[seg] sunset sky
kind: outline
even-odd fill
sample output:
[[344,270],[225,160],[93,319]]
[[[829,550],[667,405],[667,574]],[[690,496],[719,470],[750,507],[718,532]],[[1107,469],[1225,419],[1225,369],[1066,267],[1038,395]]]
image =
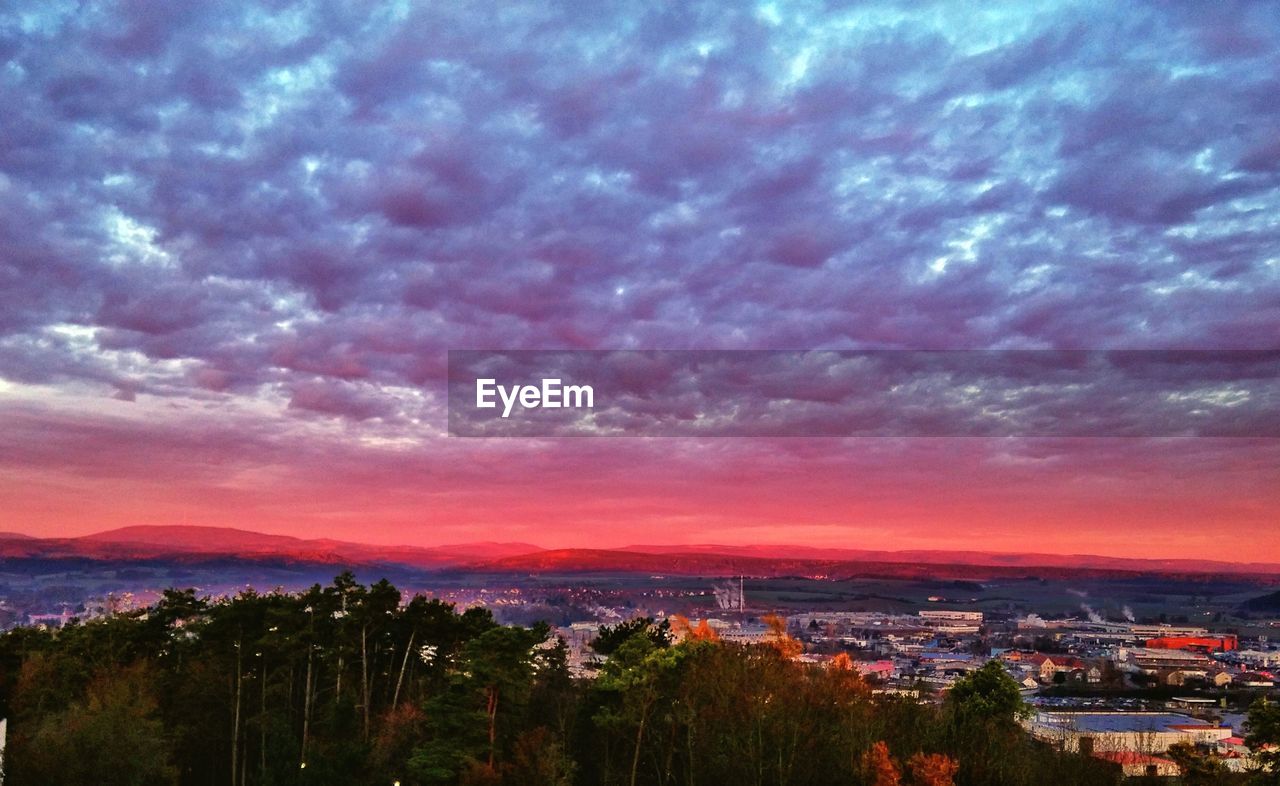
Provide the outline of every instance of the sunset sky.
[[0,7],[0,530],[63,537],[134,524],[203,524],[376,543],[433,544],[495,539],[591,548],[636,543],[797,543],[859,548],[950,548],[1280,561],[1280,438],[599,438],[466,439],[447,435],[445,369],[449,349],[1280,349],[1280,5],[1268,3],[897,4],[652,2],[510,3],[436,2],[91,3],[21,0]]

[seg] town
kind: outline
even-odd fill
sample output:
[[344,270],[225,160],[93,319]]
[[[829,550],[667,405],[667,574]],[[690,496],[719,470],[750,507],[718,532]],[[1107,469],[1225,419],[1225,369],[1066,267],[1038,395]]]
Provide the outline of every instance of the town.
[[[1140,618],[1162,606],[1097,601],[1085,590],[1026,581],[1046,598],[1039,613],[1027,602],[980,603],[960,595],[1010,590],[998,583],[868,580],[860,585],[862,601],[834,602],[829,597],[805,609],[805,596],[834,583],[822,580],[617,576],[568,581],[561,577],[473,577],[454,583],[438,577],[403,597],[422,594],[464,609],[484,609],[500,622],[527,626],[549,622],[549,640],[563,640],[569,674],[586,683],[598,677],[607,660],[597,642],[611,629],[641,621],[667,631],[675,643],[694,637],[746,645],[768,645],[784,639],[797,644],[788,657],[811,666],[852,665],[876,694],[926,702],[941,702],[954,683],[995,661],[1015,682],[1031,711],[1022,721],[1030,738],[1060,750],[1084,754],[1115,764],[1127,776],[1177,777],[1180,765],[1166,754],[1171,747],[1184,742],[1228,772],[1246,773],[1262,766],[1245,741],[1248,708],[1260,697],[1280,698],[1275,679],[1280,663],[1280,615],[1266,610],[1225,612],[1237,597],[1203,595],[1170,621],[1168,612]],[[156,591],[122,592],[44,612],[17,615],[10,604],[0,603],[12,624],[50,628],[142,610],[161,595]],[[229,597],[235,590],[225,588],[210,595]],[[1119,618],[1108,618],[1086,600]],[[1209,620],[1198,624],[1189,621],[1194,615]],[[1186,591],[1175,582],[1167,592]]]
[[[1188,743],[1217,758],[1232,772],[1245,772],[1258,767],[1243,739],[1247,707],[1260,696],[1275,695],[1280,648],[1266,632],[1246,638],[1200,626],[1077,618],[1046,620],[1034,615],[1010,618],[990,617],[979,611],[926,608],[914,614],[845,611],[801,612],[781,618],[752,611],[739,588],[718,591],[722,604],[716,615],[693,621],[676,615],[675,637],[687,636],[699,626],[725,641],[760,645],[785,634],[805,644],[796,660],[826,665],[842,655],[852,657],[855,668],[881,692],[936,700],[957,680],[996,660],[1016,680],[1035,712],[1026,723],[1029,735],[1063,749],[1084,752],[1121,765],[1126,776],[1178,776],[1178,764],[1161,755],[1176,743]],[[570,646],[571,664],[578,676],[593,677],[603,660],[592,648],[602,623],[583,621],[556,630]],[[1280,633],[1279,618],[1264,621],[1260,627]]]

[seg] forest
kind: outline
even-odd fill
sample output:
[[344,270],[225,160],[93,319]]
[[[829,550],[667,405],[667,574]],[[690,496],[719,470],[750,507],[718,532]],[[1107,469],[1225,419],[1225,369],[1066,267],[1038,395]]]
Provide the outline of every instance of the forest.
[[365,587],[343,573],[331,585],[298,593],[245,591],[233,598],[210,600],[172,589],[154,606],[53,629],[17,628],[0,636],[0,715],[9,720],[4,779],[6,786],[79,784],[253,786],[308,784],[607,786],[843,784],[878,786],[945,786],[949,784],[1102,784],[1118,782],[1119,770],[1099,760],[1059,752],[1031,741],[1017,720],[1027,712],[1014,683],[998,665],[989,665],[957,683],[942,702],[875,694],[846,658],[824,668],[792,660],[799,644],[781,634],[770,645],[723,644],[704,626],[678,631],[643,618],[603,629],[594,646],[605,660],[597,679],[575,681],[568,670],[566,645],[545,626],[503,626],[482,608],[463,610],[419,595],[407,600],[386,580]]

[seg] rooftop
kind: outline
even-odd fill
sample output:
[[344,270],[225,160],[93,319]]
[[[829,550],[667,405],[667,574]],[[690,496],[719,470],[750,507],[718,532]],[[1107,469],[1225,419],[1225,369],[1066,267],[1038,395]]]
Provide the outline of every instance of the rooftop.
[[1178,731],[1192,729],[1218,729],[1218,725],[1178,713],[1144,712],[1040,712],[1036,718],[1036,723],[1041,726],[1061,728],[1065,730],[1102,733]]

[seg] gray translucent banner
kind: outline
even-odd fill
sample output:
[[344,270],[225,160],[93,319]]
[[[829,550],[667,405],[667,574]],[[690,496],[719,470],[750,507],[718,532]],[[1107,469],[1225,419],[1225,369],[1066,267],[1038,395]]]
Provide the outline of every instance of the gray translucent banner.
[[607,436],[656,437],[681,436],[1086,437],[1280,437],[1280,350],[1203,351],[1199,350],[1064,351],[1052,350],[946,351],[859,350],[855,351],[466,350],[449,352],[449,433],[469,437]]

